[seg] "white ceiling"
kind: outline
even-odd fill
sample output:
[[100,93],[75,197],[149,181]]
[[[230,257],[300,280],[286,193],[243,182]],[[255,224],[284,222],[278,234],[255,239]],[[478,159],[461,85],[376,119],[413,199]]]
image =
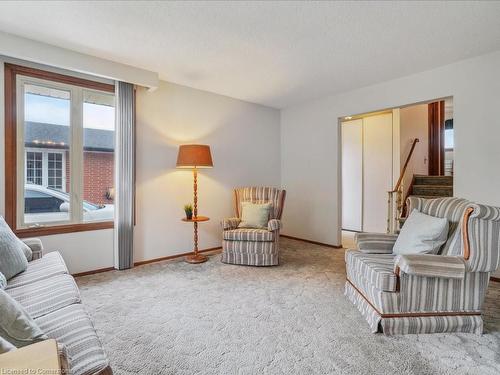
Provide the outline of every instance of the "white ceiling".
[[328,94],[333,94],[422,71],[466,58],[500,49],[500,2],[224,2],[63,2],[0,2],[0,30],[77,51],[158,72],[161,79],[277,108],[281,108]]

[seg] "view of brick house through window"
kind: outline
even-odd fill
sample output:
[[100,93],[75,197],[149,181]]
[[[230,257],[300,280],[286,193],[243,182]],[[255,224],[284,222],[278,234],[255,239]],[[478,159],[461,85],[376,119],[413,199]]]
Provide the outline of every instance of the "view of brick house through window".
[[[30,214],[38,221],[46,220],[34,215],[38,212],[45,213],[47,220],[58,220],[55,215],[47,213],[61,211],[62,220],[66,220],[62,204],[63,200],[69,202],[72,172],[71,171],[72,139],[75,135],[73,126],[71,126],[70,105],[71,96],[69,92],[27,84],[24,99],[24,137],[25,181],[26,185],[25,200],[25,214]],[[85,88],[82,92],[83,110],[83,156],[82,160],[83,186],[83,209],[92,211],[99,207],[108,206],[113,207],[114,191],[114,95]],[[54,203],[57,207],[51,208],[49,203],[39,203],[50,196],[59,203]]]
[[[70,188],[70,168],[68,147],[69,132],[70,128],[68,126],[53,124],[30,122],[25,123],[27,137],[25,141],[26,147],[26,183],[31,183],[68,192]],[[83,160],[84,176],[84,199],[95,204],[112,204],[113,200],[109,193],[114,184],[114,131],[111,130],[84,128],[84,156]],[[43,134],[45,140],[33,139]],[[59,145],[56,149],[54,145]]]

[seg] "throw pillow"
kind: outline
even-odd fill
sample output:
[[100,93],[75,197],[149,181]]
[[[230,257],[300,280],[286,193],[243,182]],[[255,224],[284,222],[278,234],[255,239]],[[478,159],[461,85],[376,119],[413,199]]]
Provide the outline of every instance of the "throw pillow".
[[398,255],[411,254],[437,254],[442,246],[446,241],[448,236],[449,224],[447,219],[430,216],[422,213],[414,209],[405,222],[397,239],[393,248],[393,253]]
[[7,280],[5,276],[0,271],[0,290],[2,290],[6,288],[7,284]]
[[241,202],[242,208],[241,221],[237,228],[253,228],[262,229],[266,228],[269,220],[269,214],[271,207],[271,203],[263,203],[263,204],[248,202]]
[[1,354],[17,349],[12,344],[1,337],[0,338],[0,354]]
[[28,263],[28,259],[32,257],[31,249],[15,235],[5,221],[3,217],[0,217],[0,272],[3,273],[7,280],[8,280],[17,274],[26,270]]
[[20,347],[44,340],[48,338],[24,309],[20,304],[4,291],[0,289],[0,336],[15,346]]

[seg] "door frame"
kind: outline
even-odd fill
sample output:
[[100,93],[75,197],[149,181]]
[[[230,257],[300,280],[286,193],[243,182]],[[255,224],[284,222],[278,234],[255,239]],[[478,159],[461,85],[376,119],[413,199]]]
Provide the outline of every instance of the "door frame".
[[445,103],[444,99],[439,101],[435,101],[428,104],[428,123],[429,139],[428,162],[428,174],[431,176],[443,176],[445,173]]

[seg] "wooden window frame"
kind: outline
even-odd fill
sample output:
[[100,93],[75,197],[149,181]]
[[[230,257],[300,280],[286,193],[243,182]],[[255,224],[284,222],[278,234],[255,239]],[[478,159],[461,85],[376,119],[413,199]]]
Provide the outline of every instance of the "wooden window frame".
[[[52,81],[111,93],[115,93],[115,86],[113,85],[61,74],[13,64],[4,63],[5,93],[5,219],[16,235],[22,237],[40,236],[87,231],[92,231],[97,230],[114,228],[114,222],[112,221],[66,224],[53,226],[29,228],[17,228],[17,103],[16,76],[20,75]],[[19,171],[21,174],[25,171]]]

